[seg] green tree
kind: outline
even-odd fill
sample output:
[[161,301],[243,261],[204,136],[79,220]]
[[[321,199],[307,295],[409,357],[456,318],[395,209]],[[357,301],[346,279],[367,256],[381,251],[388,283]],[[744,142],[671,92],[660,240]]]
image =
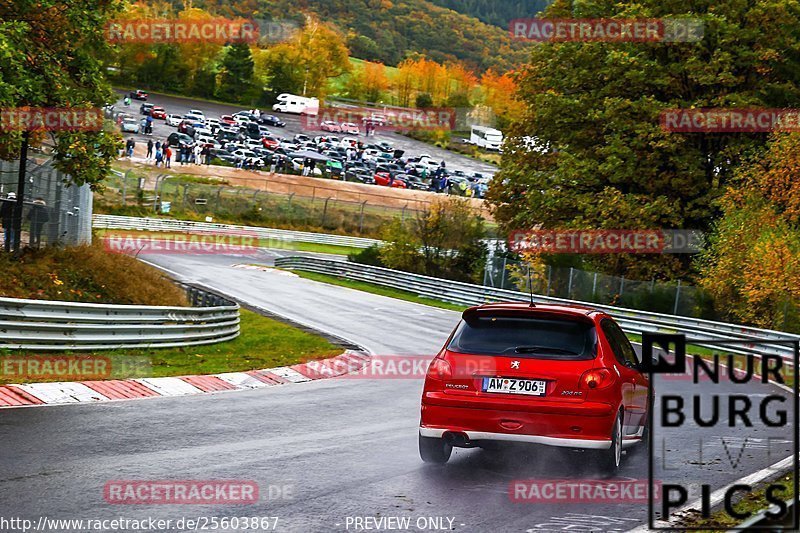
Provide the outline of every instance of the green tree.
[[[0,4],[0,108],[34,107],[71,108],[99,108],[116,99],[105,77],[103,59],[111,53],[103,31],[106,24],[121,8],[120,0],[77,0],[65,3],[57,0],[16,0]],[[51,132],[55,166],[70,175],[75,183],[96,186],[106,177],[120,146],[119,134],[110,130]],[[0,129],[0,157],[9,159],[19,157],[23,133]],[[32,135],[31,142],[35,146],[45,138],[41,135]]]
[[[800,28],[797,3],[790,0],[770,2],[666,2],[654,0],[626,3],[604,0],[576,3],[558,0],[546,10],[546,16],[557,18],[658,18],[687,16],[701,19],[705,27],[702,41],[685,43],[611,43],[589,42],[546,43],[532,47],[530,62],[520,73],[520,95],[527,108],[511,133],[519,140],[505,151],[501,172],[488,193],[498,220],[505,230],[536,227],[641,228],[680,228],[705,229],[717,214],[714,204],[744,154],[765,144],[766,134],[670,133],[659,127],[660,112],[669,108],[714,107],[795,107],[800,104],[798,39]],[[688,258],[596,256],[586,261],[615,274],[673,276],[687,272]],[[520,140],[524,136],[536,137],[544,150],[526,150]]]
[[386,229],[383,236],[386,243],[380,250],[380,258],[387,267],[432,276],[470,282],[479,281],[484,269],[487,251],[483,239],[485,235],[485,228],[483,219],[473,213],[469,201],[462,199],[436,200],[427,210],[421,212],[414,218],[405,222],[395,219]]
[[431,96],[428,92],[419,93],[416,97],[415,102],[416,107],[421,109],[433,107],[433,101]]
[[225,101],[249,103],[253,98],[254,61],[248,43],[236,43],[226,48],[218,76],[217,97]]

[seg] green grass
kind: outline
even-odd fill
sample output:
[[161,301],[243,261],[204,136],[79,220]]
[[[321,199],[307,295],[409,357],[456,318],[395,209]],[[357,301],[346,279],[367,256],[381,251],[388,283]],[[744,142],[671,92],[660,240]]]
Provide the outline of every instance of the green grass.
[[[288,242],[275,239],[262,239],[244,240],[237,238],[232,238],[227,243],[234,246],[239,245],[255,246],[289,250],[340,255],[347,255],[360,252],[363,248],[317,243],[311,243],[294,241]],[[150,237],[160,240],[169,240],[185,242],[191,235],[187,233],[175,232],[159,232],[132,230],[117,230],[95,229],[94,234],[98,237],[116,238],[123,242],[128,238],[135,239],[143,237]],[[209,239],[213,241],[214,236],[210,234]]]
[[[735,519],[723,511],[719,511],[706,518],[695,516],[690,516],[681,521],[681,527],[700,528],[708,528],[701,531],[714,532],[725,532],[743,522],[741,519]],[[747,512],[755,514],[769,507],[765,494],[765,487],[749,493],[733,506],[736,512],[742,513]],[[794,479],[792,475],[785,475],[772,483],[785,485],[787,491],[777,494],[780,500],[787,501],[794,496]],[[791,523],[791,516],[788,523]]]
[[[271,368],[331,357],[342,353],[343,349],[332,344],[321,337],[247,310],[241,309],[241,334],[236,339],[218,344],[181,348],[122,350],[84,354],[71,354],[104,357],[111,359],[112,378],[159,377],[210,374]],[[0,374],[0,384],[19,383],[19,379]],[[19,358],[27,354],[22,352],[5,352],[0,358]],[[35,381],[62,381],[58,377]],[[67,355],[63,353],[47,355]]]
[[385,296],[407,301],[460,312],[469,306],[458,305],[420,296],[412,292],[377,285],[366,282],[357,281],[329,275],[302,271],[298,270],[292,270],[292,272],[303,278],[358,290],[378,295]]

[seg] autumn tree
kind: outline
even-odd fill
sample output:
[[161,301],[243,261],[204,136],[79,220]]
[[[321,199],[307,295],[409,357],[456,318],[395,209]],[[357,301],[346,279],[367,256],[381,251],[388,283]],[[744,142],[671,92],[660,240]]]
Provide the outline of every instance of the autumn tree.
[[757,157],[737,172],[737,176],[721,200],[723,215],[715,225],[708,247],[698,259],[701,276],[699,284],[710,292],[718,309],[726,319],[753,324],[762,327],[800,332],[800,186],[796,177],[800,174],[800,134],[776,134],[764,156]]
[[[557,0],[545,12],[550,18],[663,18],[683,15],[698,18],[704,25],[704,36],[697,42],[608,43],[604,42],[549,42],[531,46],[530,63],[521,70],[519,95],[525,104],[524,114],[511,132],[513,138],[536,137],[545,150],[529,151],[519,142],[505,151],[501,172],[488,193],[497,219],[505,230],[536,227],[631,228],[672,228],[705,229],[718,213],[715,203],[746,153],[765,144],[766,134],[694,133],[670,133],[659,127],[660,112],[669,108],[736,107],[796,107],[800,104],[798,40],[800,25],[796,5],[788,0],[772,2],[680,3],[646,0],[632,4],[603,0],[583,4]],[[647,273],[670,278],[686,272],[689,260],[672,257],[595,257],[583,259],[587,266],[616,274]]]
[[247,103],[251,101],[253,97],[254,62],[249,45],[245,43],[235,43],[226,49],[221,65],[221,69],[218,78],[217,97],[223,100]]

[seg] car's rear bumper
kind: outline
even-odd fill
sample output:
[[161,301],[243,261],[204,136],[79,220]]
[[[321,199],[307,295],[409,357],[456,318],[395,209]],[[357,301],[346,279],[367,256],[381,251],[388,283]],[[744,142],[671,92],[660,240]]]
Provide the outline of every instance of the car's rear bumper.
[[606,449],[610,447],[610,437],[617,413],[613,405],[591,402],[569,405],[549,405],[539,409],[514,410],[507,408],[490,408],[458,407],[450,405],[440,405],[424,402],[422,406],[420,432],[424,436],[442,437],[449,433],[464,436],[470,441],[481,440],[492,440],[534,443],[560,447],[594,449]]

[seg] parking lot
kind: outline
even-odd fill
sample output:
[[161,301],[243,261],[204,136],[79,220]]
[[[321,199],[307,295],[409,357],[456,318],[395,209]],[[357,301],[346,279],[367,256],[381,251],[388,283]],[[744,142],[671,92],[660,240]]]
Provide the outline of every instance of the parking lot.
[[[470,176],[477,172],[489,177],[497,171],[496,167],[459,154],[453,153],[390,131],[379,130],[369,137],[365,136],[363,129],[357,139],[364,144],[377,144],[388,143],[393,149],[404,151],[403,160],[425,154],[430,156],[431,169],[435,169],[434,160],[438,165],[444,160],[448,172]],[[164,108],[168,114],[184,115],[191,109],[201,109],[207,118],[218,118],[223,115],[231,115],[245,109],[235,106],[150,93],[147,103]],[[286,124],[284,128],[268,127],[272,134],[290,141],[298,134],[304,134],[311,138],[327,134],[320,130],[310,130],[306,128],[300,115],[274,113],[269,109],[261,109],[262,113],[273,114]],[[141,151],[148,138],[164,141],[168,136],[176,131],[176,127],[168,126],[164,120],[156,119],[152,123],[153,129],[152,136],[136,133],[124,133],[125,139],[134,138],[137,143],[137,154]],[[118,90],[119,99],[114,105],[115,110],[133,115],[137,120],[145,117],[139,112],[142,101],[132,100],[130,106],[126,107],[123,100],[128,91]],[[336,133],[340,139],[346,135]],[[378,183],[388,185],[386,181]]]

